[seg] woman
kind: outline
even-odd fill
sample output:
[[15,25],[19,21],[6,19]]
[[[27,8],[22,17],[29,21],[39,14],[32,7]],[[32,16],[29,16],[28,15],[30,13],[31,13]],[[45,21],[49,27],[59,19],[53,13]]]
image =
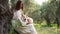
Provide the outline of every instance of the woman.
[[[21,33],[21,34],[37,34],[36,31],[33,25],[33,19],[23,14],[23,4],[22,1],[17,1],[17,3],[15,7],[15,9],[14,9],[15,11],[14,11],[13,21],[12,21],[13,26],[17,32],[18,31],[19,33]],[[18,23],[18,24],[17,23]],[[17,25],[16,25],[17,24]],[[19,24],[20,24],[20,25]],[[22,25],[21,25],[22,24]]]

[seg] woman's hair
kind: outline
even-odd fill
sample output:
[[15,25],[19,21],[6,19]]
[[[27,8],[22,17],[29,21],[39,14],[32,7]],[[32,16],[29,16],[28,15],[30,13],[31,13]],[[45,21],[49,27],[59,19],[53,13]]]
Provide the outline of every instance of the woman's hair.
[[[20,1],[17,1],[15,8],[15,10],[17,10],[22,9],[23,11],[23,4],[22,1],[18,0]],[[22,8],[21,6],[22,5]],[[22,3],[22,4],[21,4],[21,3]]]

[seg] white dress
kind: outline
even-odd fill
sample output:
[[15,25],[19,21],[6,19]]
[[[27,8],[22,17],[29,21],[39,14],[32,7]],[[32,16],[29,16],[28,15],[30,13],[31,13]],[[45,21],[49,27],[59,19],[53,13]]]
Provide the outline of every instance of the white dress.
[[[13,27],[15,27],[15,28],[18,32],[22,32],[22,34],[37,34],[37,33],[34,27],[33,23],[33,19],[32,18],[28,18],[32,21],[30,21],[31,23],[27,25],[25,21],[21,20],[21,17],[20,19],[22,12],[19,12],[22,10],[17,10],[19,11],[14,12],[13,20],[12,24],[13,22]],[[17,23],[15,22],[19,20],[21,22],[22,26],[18,27],[17,26],[16,28],[14,23]],[[27,17],[26,19],[28,19]]]

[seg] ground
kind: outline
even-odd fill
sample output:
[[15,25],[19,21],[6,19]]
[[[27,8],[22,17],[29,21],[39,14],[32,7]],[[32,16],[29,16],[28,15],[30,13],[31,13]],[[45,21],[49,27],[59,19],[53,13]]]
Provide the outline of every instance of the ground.
[[55,25],[51,27],[47,27],[49,26],[39,24],[35,24],[35,27],[38,33],[39,34],[60,34],[60,29],[55,26],[57,25]]

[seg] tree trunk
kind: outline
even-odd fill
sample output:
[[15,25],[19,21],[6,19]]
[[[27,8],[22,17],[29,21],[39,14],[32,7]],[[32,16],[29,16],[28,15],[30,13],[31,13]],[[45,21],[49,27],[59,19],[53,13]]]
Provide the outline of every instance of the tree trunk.
[[59,21],[60,17],[60,1],[58,1],[58,7],[56,13],[56,22],[58,25],[59,28],[60,26],[60,19]]
[[48,26],[50,27],[51,25],[50,20],[48,16],[48,15],[47,13],[45,17],[44,17],[46,21]]
[[0,34],[8,34],[8,31],[10,26],[10,22],[12,18],[12,14],[10,10],[9,11],[8,1],[10,0],[0,0]]
[[51,26],[50,19],[49,18],[45,18],[46,21],[48,26]]
[[58,27],[60,26],[60,23],[57,17],[56,16],[56,20],[55,20],[57,24],[57,28]]

